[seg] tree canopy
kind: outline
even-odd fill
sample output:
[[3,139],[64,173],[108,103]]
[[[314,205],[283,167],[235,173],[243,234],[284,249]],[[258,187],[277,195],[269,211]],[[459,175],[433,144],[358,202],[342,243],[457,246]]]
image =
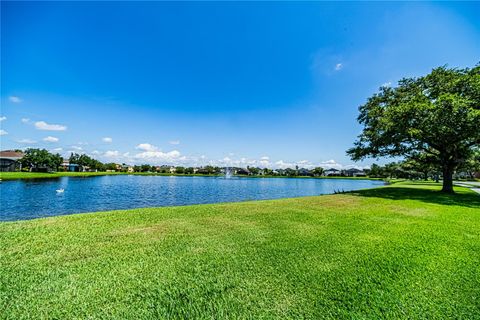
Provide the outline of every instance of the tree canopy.
[[62,164],[63,158],[58,154],[53,154],[49,152],[45,149],[40,149],[30,148],[26,150],[21,162],[24,167],[29,167],[33,171],[41,171],[39,170],[48,171],[54,169],[56,170]]
[[359,108],[360,113],[358,120],[364,127],[353,147],[347,151],[353,160],[360,160],[367,157],[402,156],[413,159],[428,159],[430,163],[438,166],[443,175],[443,192],[453,192],[452,179],[454,171],[470,157],[474,149],[480,145],[480,64],[472,68],[461,69],[442,67],[436,68],[428,75],[416,78],[405,78],[400,80],[397,87],[381,87],[378,93],[369,98],[366,103]]

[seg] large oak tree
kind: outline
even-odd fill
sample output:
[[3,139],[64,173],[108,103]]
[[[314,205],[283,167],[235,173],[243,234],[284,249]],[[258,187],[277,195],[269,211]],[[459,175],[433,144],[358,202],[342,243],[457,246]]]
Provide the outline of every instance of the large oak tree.
[[423,77],[402,79],[395,88],[389,87],[383,87],[359,108],[360,113],[358,120],[364,127],[353,147],[347,151],[353,160],[360,160],[367,157],[402,156],[409,158],[418,158],[420,154],[425,153],[434,165],[437,165],[443,174],[443,192],[453,192],[452,178],[454,171],[469,158],[474,149],[480,145],[480,64],[473,68],[457,69],[442,67],[436,68],[429,74]]

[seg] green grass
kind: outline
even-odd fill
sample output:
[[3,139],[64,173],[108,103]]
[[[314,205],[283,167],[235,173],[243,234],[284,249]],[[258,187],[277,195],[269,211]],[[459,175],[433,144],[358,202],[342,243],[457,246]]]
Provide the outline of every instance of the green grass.
[[265,201],[163,208],[155,208],[83,214],[27,221],[0,223],[0,318],[11,319],[74,318],[111,319],[203,318],[232,319],[304,318],[315,319],[480,319],[480,196],[467,189],[456,187],[457,195],[438,194],[439,185],[401,182],[386,187],[345,194]]
[[[194,174],[196,175],[188,174],[178,174],[162,173],[140,172],[131,173],[123,172],[53,172],[49,173],[27,172],[0,172],[0,179],[5,180],[28,179],[58,178],[59,177],[69,176],[78,177],[100,176],[109,175],[154,175],[169,176],[173,175],[178,176],[207,176],[209,175]],[[213,174],[209,176],[214,176]]]
[[35,179],[52,178],[56,178],[66,176],[75,176],[84,177],[88,176],[109,175],[117,175],[123,173],[117,172],[55,172],[51,173],[29,172],[0,172],[0,179],[4,180],[25,179]]
[[[55,178],[66,176],[86,177],[91,176],[114,175],[150,175],[173,176],[222,176],[224,175],[191,174],[177,174],[163,173],[141,172],[130,173],[124,172],[55,172],[49,173],[27,172],[0,172],[0,179],[5,180],[28,179],[32,179]],[[235,176],[238,177],[261,178],[306,178],[329,179],[358,179],[379,180],[383,180],[380,178],[356,177],[318,177],[298,176],[294,177],[280,176],[274,176],[267,175],[263,176]]]

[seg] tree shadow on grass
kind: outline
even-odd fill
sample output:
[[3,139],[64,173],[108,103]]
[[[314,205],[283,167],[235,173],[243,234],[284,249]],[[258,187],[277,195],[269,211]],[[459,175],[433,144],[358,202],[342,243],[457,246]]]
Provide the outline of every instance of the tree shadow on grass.
[[354,194],[365,197],[371,197],[395,200],[416,200],[429,203],[460,206],[480,209],[480,195],[473,193],[462,193],[448,194],[442,193],[438,190],[434,190],[415,188],[400,187],[390,186],[392,187],[379,188],[362,190],[351,192]]

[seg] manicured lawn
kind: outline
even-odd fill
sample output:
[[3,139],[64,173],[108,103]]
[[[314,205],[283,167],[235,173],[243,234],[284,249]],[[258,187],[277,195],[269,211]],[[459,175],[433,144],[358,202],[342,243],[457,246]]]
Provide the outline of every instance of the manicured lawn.
[[[68,176],[86,177],[90,176],[113,175],[156,175],[169,176],[173,175],[178,176],[219,176],[212,174],[211,175],[205,174],[177,174],[163,173],[141,172],[128,173],[126,172],[61,172],[47,173],[25,172],[0,172],[0,179],[4,180],[25,179],[57,178],[59,177]],[[281,176],[269,176],[236,176],[238,177],[261,178],[305,178],[328,179],[339,179],[382,180],[381,178],[355,177],[335,177],[331,176],[327,177],[319,177],[297,176],[293,177]]]
[[[6,180],[23,179],[32,179],[55,178],[67,176],[80,177],[98,176],[107,175],[161,175],[168,176],[172,174],[162,173],[138,172],[133,173],[121,172],[57,172],[49,173],[27,172],[0,172],[0,179]],[[190,176],[187,174],[180,174],[176,176]],[[195,176],[200,176],[199,174]]]
[[456,188],[457,195],[438,194],[439,185],[399,183],[387,187],[346,194],[280,200],[93,213],[0,224],[0,318],[14,319],[27,318],[105,318],[128,319],[184,318],[251,319],[269,318],[350,319],[480,319],[480,196],[467,189]]
[[64,176],[80,176],[82,177],[87,176],[110,175],[123,174],[119,172],[60,172],[49,173],[27,172],[0,172],[0,179],[4,180],[21,179],[25,179],[56,178]]

